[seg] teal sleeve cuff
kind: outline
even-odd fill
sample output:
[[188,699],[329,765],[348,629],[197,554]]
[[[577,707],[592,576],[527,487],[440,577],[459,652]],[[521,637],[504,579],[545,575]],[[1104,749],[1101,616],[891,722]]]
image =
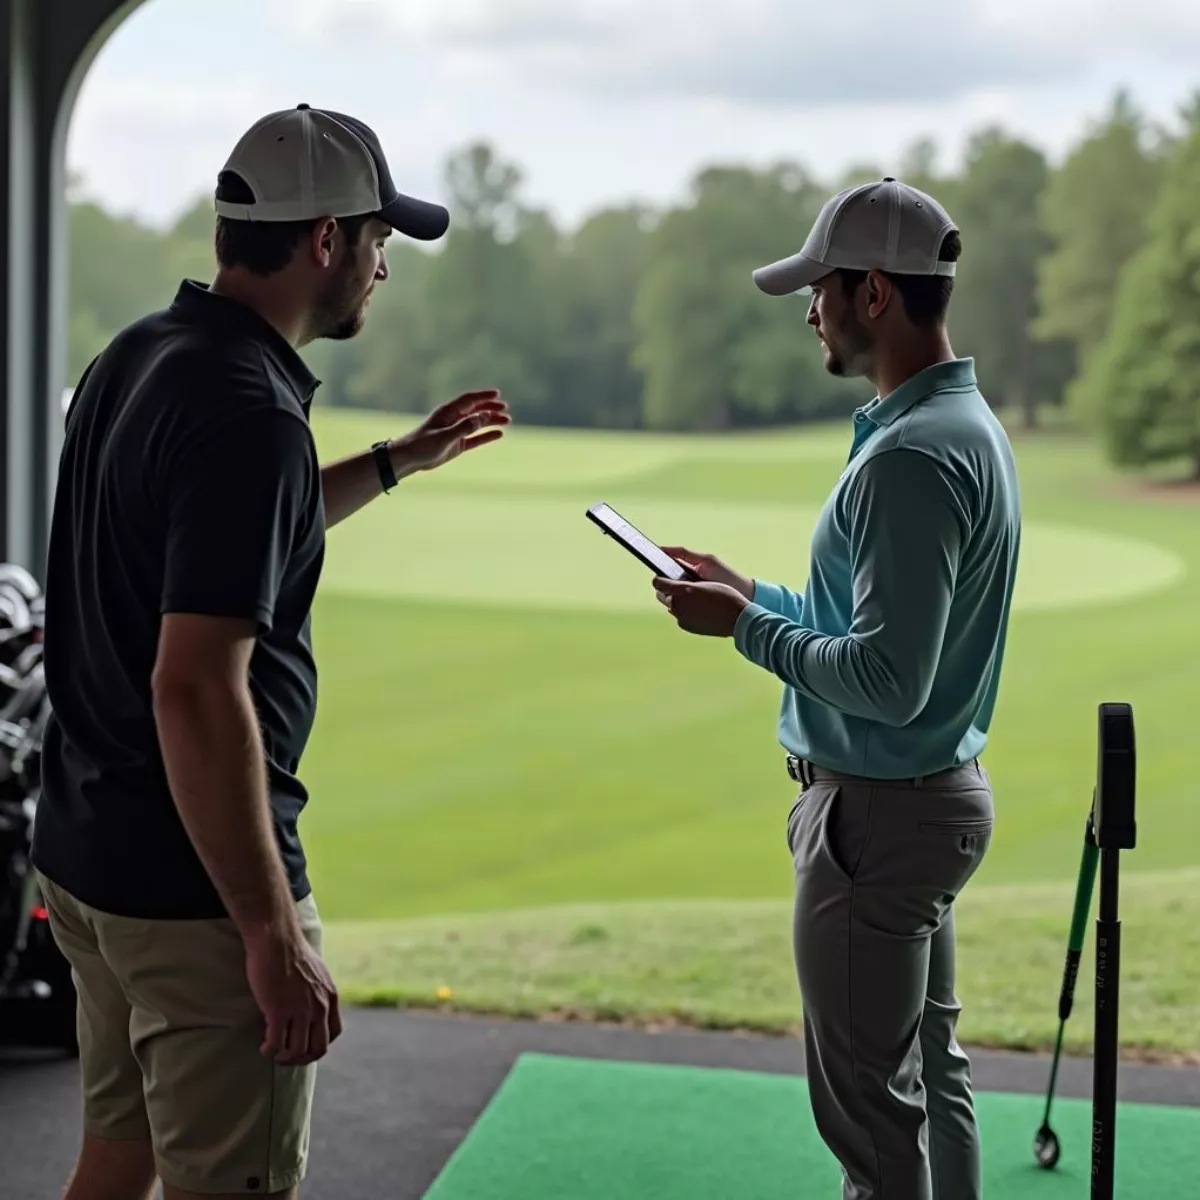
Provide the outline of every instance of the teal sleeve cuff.
[[781,614],[772,612],[760,605],[750,604],[743,610],[735,624],[734,639],[737,649],[746,660],[768,671],[789,687],[806,690],[802,675],[802,670],[806,647],[819,636]]
[[744,607],[738,617],[733,630],[733,637],[736,649],[744,656],[749,658],[748,647],[748,640],[751,627],[756,618],[768,614],[770,610],[754,601]]

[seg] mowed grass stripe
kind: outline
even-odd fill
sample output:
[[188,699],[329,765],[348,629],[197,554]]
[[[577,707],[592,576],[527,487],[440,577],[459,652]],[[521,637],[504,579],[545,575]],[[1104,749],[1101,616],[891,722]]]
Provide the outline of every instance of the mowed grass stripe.
[[[528,1016],[553,1014],[641,1023],[671,1022],[713,1028],[739,1028],[796,1035],[801,1011],[792,963],[790,904],[779,902],[701,902],[580,906],[404,921],[335,922],[328,929],[326,954],[348,1000]],[[956,907],[959,960],[958,995],[965,1006],[959,1034],[966,1043],[1035,1050],[1052,1048],[1073,888],[1063,885],[969,886]],[[1200,931],[1194,917],[1200,870],[1132,876],[1123,889],[1121,1040],[1131,1057],[1200,1062],[1196,999],[1200,989]],[[1090,1050],[1094,1018],[1094,934],[1090,926],[1066,1041],[1068,1053]]]
[[[774,735],[778,688],[766,673],[752,670],[723,642],[693,639],[643,616],[509,610],[336,598],[318,605],[315,645],[323,668],[320,716],[303,774],[315,796],[301,824],[317,881],[331,916],[396,916],[594,900],[783,896],[789,884],[782,821],[794,794]],[[1057,613],[1020,616],[1013,622],[1014,651],[987,764],[997,790],[998,825],[983,877],[993,881],[1063,879],[1073,874],[1095,777],[1096,702],[1129,698],[1137,713],[1140,772],[1139,848],[1128,856],[1128,870],[1194,865],[1200,836],[1190,724],[1196,665],[1167,642],[1156,647],[1122,644],[1109,609],[1074,617],[1078,651],[1064,671],[1063,620]]]
[[[328,542],[326,594],[424,598],[512,605],[534,609],[552,607],[652,612],[654,603],[647,569],[586,520],[583,500],[503,492],[488,494],[433,492],[417,488],[405,496],[401,513],[379,504],[333,533]],[[1023,531],[1022,562],[1014,610],[1067,609],[1090,603],[1125,599],[1170,586],[1186,574],[1186,563],[1177,553],[1132,537],[1077,526],[1030,520]],[[786,581],[802,574],[817,510],[807,505],[634,497],[621,511],[654,541],[706,548],[753,563],[760,578]],[[381,547],[396,547],[396,553],[378,554]]]

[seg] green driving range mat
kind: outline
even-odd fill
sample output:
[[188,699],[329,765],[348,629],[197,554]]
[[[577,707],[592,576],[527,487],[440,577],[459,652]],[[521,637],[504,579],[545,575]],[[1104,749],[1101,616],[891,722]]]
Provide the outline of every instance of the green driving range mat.
[[[776,1200],[837,1198],[839,1171],[814,1128],[803,1078],[732,1071],[593,1061],[528,1054],[520,1058],[486,1110],[429,1191],[425,1200]],[[984,1150],[984,1193],[988,1200],[1034,1200],[1065,1197],[1087,1200],[1090,1178],[1090,1102],[1055,1098],[1051,1121],[1063,1145],[1058,1168],[1046,1173],[1034,1163],[1032,1144],[1041,1120],[1044,1098],[1004,1094],[981,1094],[976,1098]],[[1200,1195],[1200,1110],[1128,1104],[1118,1114],[1117,1195],[1122,1200]]]

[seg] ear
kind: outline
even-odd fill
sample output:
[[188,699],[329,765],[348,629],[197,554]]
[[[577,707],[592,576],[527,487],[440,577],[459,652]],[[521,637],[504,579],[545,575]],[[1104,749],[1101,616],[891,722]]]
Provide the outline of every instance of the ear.
[[332,217],[326,217],[314,223],[310,236],[310,250],[315,261],[322,267],[329,267],[333,260],[335,245],[335,236],[338,229],[338,221]]
[[892,297],[894,289],[890,280],[883,274],[876,270],[872,270],[868,272],[863,291],[867,307],[867,316],[873,319],[878,319],[885,312]]

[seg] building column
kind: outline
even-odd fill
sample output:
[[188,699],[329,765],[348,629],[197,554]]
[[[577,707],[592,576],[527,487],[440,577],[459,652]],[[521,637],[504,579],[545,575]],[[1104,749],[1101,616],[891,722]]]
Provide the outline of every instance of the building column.
[[0,85],[0,161],[8,184],[0,195],[0,355],[0,560],[18,562],[43,580],[50,514],[63,426],[61,398],[65,386],[68,240],[65,153],[70,116],[83,78],[106,38],[142,0],[0,0],[0,62],[6,67],[7,87]]

